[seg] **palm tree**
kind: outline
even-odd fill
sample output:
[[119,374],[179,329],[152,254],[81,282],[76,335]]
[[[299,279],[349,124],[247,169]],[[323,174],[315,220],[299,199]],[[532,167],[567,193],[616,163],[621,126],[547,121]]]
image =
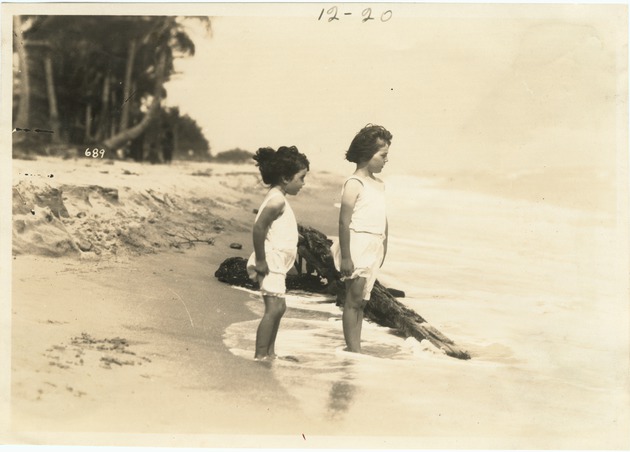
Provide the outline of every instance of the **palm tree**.
[[[114,150],[145,133],[161,108],[161,101],[166,95],[164,84],[174,72],[173,59],[179,56],[194,55],[195,45],[187,34],[180,18],[161,16],[22,16],[16,17],[14,27],[23,32],[14,41],[21,69],[19,99],[15,123],[26,127],[30,120],[29,106],[37,113],[48,111],[47,120],[51,129],[68,131],[67,139],[71,142],[99,144],[109,150]],[[209,29],[209,18],[200,16],[199,20]],[[46,79],[28,78],[32,74],[46,74]],[[41,67],[41,71],[35,72],[31,65]]]
[[[28,53],[22,36],[23,30],[23,24],[21,16],[15,15],[13,19],[14,48],[18,54],[19,74],[19,100],[16,118],[13,126],[21,128],[28,128],[30,124],[30,87],[29,70]],[[17,135],[21,137],[23,135]]]
[[[102,146],[108,149],[115,149],[127,142],[136,138],[144,132],[152,121],[156,118],[161,107],[161,100],[165,95],[164,84],[174,71],[173,63],[175,56],[184,55],[194,55],[195,47],[193,42],[185,31],[182,24],[178,21],[176,17],[167,16],[145,18],[151,25],[150,29],[140,39],[140,51],[149,48],[155,49],[153,53],[144,51],[143,56],[153,60],[148,63],[149,70],[147,74],[154,83],[154,87],[151,97],[151,102],[140,122],[128,128],[122,128],[122,114],[120,132],[104,141]],[[130,48],[127,63],[124,92],[128,92],[129,81],[132,77],[133,62],[136,50],[135,44]],[[198,18],[209,27],[209,19],[206,17]],[[163,156],[158,156],[157,161],[164,161]]]

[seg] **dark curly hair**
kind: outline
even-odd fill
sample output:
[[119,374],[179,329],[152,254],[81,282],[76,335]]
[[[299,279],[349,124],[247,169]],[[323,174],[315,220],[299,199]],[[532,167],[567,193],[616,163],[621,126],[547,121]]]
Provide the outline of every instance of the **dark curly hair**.
[[346,152],[346,159],[351,162],[358,163],[369,161],[378,151],[381,146],[377,140],[381,139],[390,146],[393,137],[391,133],[383,127],[378,125],[368,124],[356,134],[349,148]]
[[259,148],[253,158],[256,162],[264,183],[272,186],[280,184],[283,178],[290,179],[301,170],[305,169],[309,170],[309,162],[306,156],[298,151],[298,149],[294,146],[287,147],[283,146],[276,151],[269,147]]

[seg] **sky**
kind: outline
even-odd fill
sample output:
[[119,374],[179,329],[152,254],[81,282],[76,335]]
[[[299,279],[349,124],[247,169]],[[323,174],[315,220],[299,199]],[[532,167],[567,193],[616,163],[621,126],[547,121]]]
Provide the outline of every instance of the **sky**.
[[201,125],[214,154],[237,147],[253,151],[264,146],[295,145],[308,156],[314,168],[346,173],[354,167],[344,160],[344,153],[356,132],[368,123],[381,124],[393,133],[389,167],[398,173],[452,170],[526,171],[575,165],[611,169],[625,148],[627,83],[626,26],[627,12],[624,5],[578,5],[370,4],[372,21],[362,22],[365,4],[338,4],[337,21],[317,4],[304,4],[294,9],[228,8],[211,15],[212,31],[207,35],[197,27],[188,28],[197,48],[194,57],[177,60],[177,74],[168,85],[167,105],[177,105]]

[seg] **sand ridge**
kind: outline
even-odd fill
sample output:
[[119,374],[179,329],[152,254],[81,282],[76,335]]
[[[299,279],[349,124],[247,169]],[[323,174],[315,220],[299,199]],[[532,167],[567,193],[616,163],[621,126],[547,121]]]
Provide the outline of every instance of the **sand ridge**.
[[[250,255],[253,213],[265,194],[254,167],[188,163],[154,166],[125,162],[61,161],[43,157],[35,162],[15,160],[14,223],[13,289],[11,310],[12,344],[10,441],[27,443],[223,446],[368,447],[535,448],[628,447],[623,428],[628,425],[627,326],[619,288],[623,266],[596,240],[577,253],[580,259],[593,255],[599,259],[560,278],[553,275],[582,261],[557,251],[578,243],[572,237],[602,237],[616,233],[614,222],[599,223],[600,213],[588,213],[435,187],[421,191],[413,201],[425,203],[412,219],[399,209],[399,222],[420,233],[419,241],[393,237],[386,274],[404,276],[403,270],[424,275],[415,289],[418,312],[447,335],[473,352],[473,360],[457,361],[366,323],[366,349],[385,356],[353,359],[339,350],[343,346],[339,309],[299,294],[292,295],[278,338],[278,351],[302,360],[264,367],[252,359],[255,328],[263,308],[259,295],[220,284],[212,275],[226,257]],[[341,176],[313,171],[302,194],[289,200],[299,220],[334,236]],[[551,269],[539,286],[525,292],[519,268],[530,264]],[[600,262],[612,265],[606,281],[593,273],[583,286],[570,287],[571,276],[598,267]],[[480,291],[472,291],[471,279],[450,278],[439,269],[457,270],[456,263],[489,277],[475,279]],[[168,232],[185,230],[212,241],[176,246]],[[54,241],[42,245],[32,239],[46,226],[55,230],[53,235],[71,251],[59,253]],[[531,238],[548,237],[512,253],[522,228],[538,225]],[[506,271],[499,275],[484,260],[495,251]],[[507,213],[512,208],[518,220],[536,212],[542,221],[515,222]],[[589,340],[581,325],[589,323],[590,332],[599,331],[601,337]],[[546,280],[561,282],[571,290],[561,291]],[[81,240],[91,240],[93,249],[81,251]],[[564,233],[544,236],[549,226]],[[482,232],[487,241],[478,241],[475,231]],[[392,215],[393,230],[401,230]],[[494,277],[504,275],[502,286]]]

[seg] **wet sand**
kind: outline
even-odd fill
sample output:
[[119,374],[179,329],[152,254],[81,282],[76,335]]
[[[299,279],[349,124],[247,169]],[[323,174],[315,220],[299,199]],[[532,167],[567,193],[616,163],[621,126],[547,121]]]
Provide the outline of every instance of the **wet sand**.
[[[26,181],[34,191],[47,186],[77,187],[100,186],[119,189],[120,198],[116,208],[143,223],[133,247],[124,248],[118,241],[96,241],[92,250],[76,255],[76,250],[69,250],[67,256],[53,257],[38,255],[56,247],[54,240],[44,246],[30,248],[42,222],[27,223],[25,235],[14,242],[20,245],[12,263],[10,439],[19,443],[74,443],[83,444],[86,432],[98,435],[86,444],[99,444],[98,432],[116,432],[119,437],[129,434],[141,437],[153,434],[185,434],[254,435],[240,440],[246,445],[258,434],[300,435],[311,421],[295,410],[295,400],[259,362],[231,355],[221,340],[227,326],[238,321],[258,319],[244,302],[250,297],[217,281],[213,274],[225,257],[250,255],[252,211],[266,194],[252,165],[187,164],[157,167],[124,162],[71,162],[42,158],[37,161],[15,161],[14,182]],[[152,241],[163,240],[174,225],[151,216],[157,210],[139,202],[136,193],[145,194],[149,191],[159,199],[181,200],[195,196],[201,206],[208,206],[212,216],[188,225],[188,230],[206,225],[214,243],[175,248]],[[89,206],[81,204],[88,215],[80,215],[76,198],[63,196],[70,218],[52,218],[58,224],[58,241],[79,235],[86,217],[97,234],[103,227],[117,227],[114,208],[91,190]],[[320,220],[335,214],[331,203],[319,203],[317,210],[293,197],[292,205],[317,227],[326,228]],[[330,195],[316,177],[303,191],[308,198]],[[19,199],[30,199],[23,183]],[[27,214],[14,216],[14,221],[31,220]],[[46,215],[50,210],[36,207],[37,215]],[[244,245],[241,251],[230,247],[234,242]],[[110,435],[102,444],[117,443]]]
[[[50,219],[49,210],[39,207],[32,223],[27,211],[13,217],[26,223],[12,263],[10,426],[3,436],[8,443],[202,447],[496,448],[627,448],[628,394],[623,364],[627,362],[627,315],[620,298],[593,320],[590,332],[574,322],[576,315],[562,316],[567,304],[535,304],[540,311],[530,312],[530,305],[510,305],[501,293],[525,294],[520,277],[510,275],[522,262],[509,254],[498,277],[514,278],[501,285],[491,278],[479,284],[498,293],[490,298],[477,291],[465,300],[451,296],[476,281],[431,274],[455,251],[462,266],[484,253],[457,248],[453,238],[466,238],[466,232],[500,226],[487,216],[495,207],[490,201],[461,192],[426,193],[427,210],[435,214],[424,235],[434,246],[423,249],[421,264],[430,280],[419,286],[418,312],[449,337],[473,352],[472,361],[461,361],[441,355],[423,343],[394,336],[388,330],[368,323],[364,325],[365,357],[344,353],[339,308],[307,295],[292,294],[278,337],[278,353],[298,357],[298,362],[278,361],[270,365],[253,361],[253,341],[262,306],[258,295],[221,284],[213,275],[220,262],[231,256],[249,256],[253,212],[264,195],[264,188],[256,183],[255,169],[211,165],[159,167],[117,162],[111,165],[43,160],[35,162],[15,161],[14,185],[27,178],[35,194],[43,185],[93,185],[119,189],[118,203],[104,200],[97,189],[89,192],[92,210],[76,195],[64,200],[70,216]],[[301,195],[290,200],[299,220],[334,236],[340,176],[313,173]],[[44,247],[28,248],[42,225],[54,224],[61,241],[80,236],[87,223],[101,237],[92,246],[101,252],[68,250],[68,255],[57,257],[40,255]],[[473,226],[461,224],[449,211],[431,208],[447,204],[477,202],[488,209]],[[214,244],[198,243],[192,248],[170,246],[172,226],[211,233]],[[573,262],[568,255],[564,261],[542,251],[522,255],[555,271]],[[475,244],[489,254],[512,242],[508,233],[497,243]],[[121,238],[129,237],[124,218],[137,222],[131,246]],[[599,362],[581,362],[574,351],[582,348]],[[572,351],[565,361],[544,361],[562,355],[564,341]],[[558,371],[553,378],[537,372],[542,363]],[[604,325],[611,325],[610,339],[626,339],[608,343],[601,338]],[[55,181],[23,174],[55,172]],[[581,366],[577,382],[565,371],[575,365]],[[109,237],[103,229],[118,227],[122,234]],[[598,312],[597,307],[582,305],[585,316]],[[232,243],[243,243],[241,251],[230,248]],[[588,348],[588,334],[598,335]],[[539,285],[535,294],[540,295],[547,286]],[[511,202],[503,200],[498,205],[501,210]],[[531,336],[531,344],[518,342]]]

